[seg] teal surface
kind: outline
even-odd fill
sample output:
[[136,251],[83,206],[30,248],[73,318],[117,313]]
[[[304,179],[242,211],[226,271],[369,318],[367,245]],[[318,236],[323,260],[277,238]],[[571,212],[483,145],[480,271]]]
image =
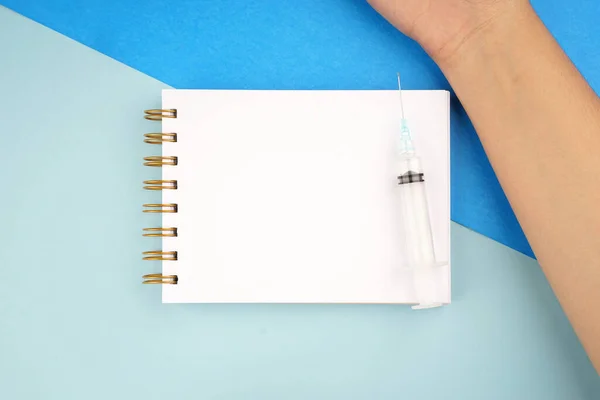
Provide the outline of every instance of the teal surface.
[[159,222],[141,211],[141,204],[159,199],[141,189],[141,181],[153,176],[151,169],[142,166],[142,157],[152,153],[152,146],[142,143],[142,135],[157,126],[142,119],[142,109],[159,106],[162,83],[0,7],[0,131],[2,192],[0,205],[0,398],[10,400],[33,399],[456,399],[600,399],[600,382],[534,260],[459,226],[452,226],[453,305],[418,313],[399,306],[161,305],[159,288],[140,285],[141,275],[154,270],[139,254],[156,243],[141,237],[141,229]]

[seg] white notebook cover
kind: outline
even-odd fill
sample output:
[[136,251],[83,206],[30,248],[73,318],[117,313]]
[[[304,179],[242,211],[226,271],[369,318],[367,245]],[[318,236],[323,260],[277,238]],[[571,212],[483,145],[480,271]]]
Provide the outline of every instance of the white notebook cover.
[[[163,214],[163,227],[178,227],[178,238],[163,238],[163,251],[178,251],[178,261],[163,261],[163,274],[178,275],[178,285],[163,285],[163,303],[416,303],[413,282],[402,253],[402,231],[396,195],[397,175],[394,166],[396,143],[400,123],[398,91],[263,91],[221,90],[164,90],[162,96],[164,109],[177,109],[177,119],[163,119],[162,132],[177,132],[177,143],[163,143],[162,155],[178,157],[178,166],[163,166],[163,179],[177,179],[178,190],[163,190],[163,203],[178,203],[177,214]],[[443,91],[403,91],[404,106],[418,152],[423,160],[437,260],[450,262],[449,92]],[[450,303],[450,264],[437,270],[436,283],[439,302]]]

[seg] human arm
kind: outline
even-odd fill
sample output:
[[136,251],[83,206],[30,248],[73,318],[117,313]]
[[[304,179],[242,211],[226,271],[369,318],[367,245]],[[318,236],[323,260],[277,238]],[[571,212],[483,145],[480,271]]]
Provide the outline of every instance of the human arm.
[[393,24],[420,43],[440,67],[451,84],[471,119],[493,167],[544,272],[596,369],[600,368],[600,101],[525,0],[420,0],[370,0],[371,4]]

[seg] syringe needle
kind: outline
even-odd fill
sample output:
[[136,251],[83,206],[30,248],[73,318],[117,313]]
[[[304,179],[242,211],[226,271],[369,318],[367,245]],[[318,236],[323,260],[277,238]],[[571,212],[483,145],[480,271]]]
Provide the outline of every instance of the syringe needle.
[[404,112],[403,104],[402,93],[400,77],[400,73],[398,72],[397,71],[398,90],[399,90],[400,100],[400,105],[401,117],[403,121],[405,119]]

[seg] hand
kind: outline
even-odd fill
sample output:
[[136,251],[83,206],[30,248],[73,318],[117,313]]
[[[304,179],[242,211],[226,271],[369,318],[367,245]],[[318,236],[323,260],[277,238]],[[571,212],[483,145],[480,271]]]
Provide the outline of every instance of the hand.
[[513,11],[529,6],[529,0],[367,0],[373,7],[391,23],[408,36],[417,41],[438,64],[455,56],[465,43],[504,16],[509,16]]

